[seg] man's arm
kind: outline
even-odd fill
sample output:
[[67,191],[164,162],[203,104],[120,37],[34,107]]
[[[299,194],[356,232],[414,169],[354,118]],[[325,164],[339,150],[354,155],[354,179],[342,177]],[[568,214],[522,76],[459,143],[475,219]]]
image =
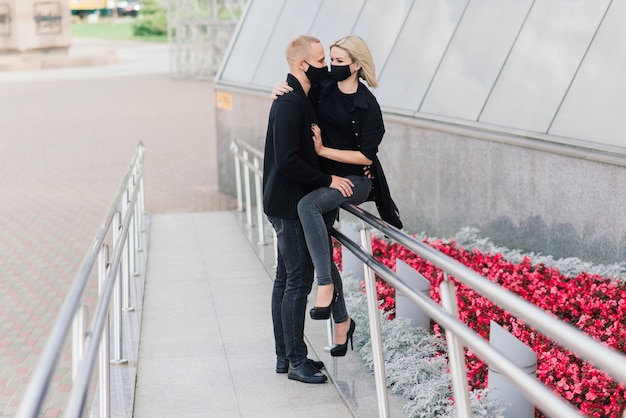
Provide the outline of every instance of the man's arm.
[[279,171],[286,177],[295,182],[329,187],[337,189],[346,197],[351,195],[353,184],[349,179],[327,174],[318,169],[313,167],[301,158],[299,153],[300,143],[300,127],[303,122],[303,118],[296,103],[286,101],[276,102],[276,116],[274,122],[274,157]]

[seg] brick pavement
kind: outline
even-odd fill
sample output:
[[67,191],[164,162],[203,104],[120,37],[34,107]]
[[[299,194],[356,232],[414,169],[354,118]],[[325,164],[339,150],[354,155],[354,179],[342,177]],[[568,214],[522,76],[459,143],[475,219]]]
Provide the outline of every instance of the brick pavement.
[[[0,77],[0,401],[0,416],[9,417],[14,415],[31,372],[46,341],[48,333],[88,247],[107,210],[131,159],[138,141],[143,141],[146,147],[144,180],[147,212],[156,213],[226,210],[236,207],[234,200],[217,192],[217,157],[215,153],[212,86],[209,82],[171,80],[165,72],[142,75],[117,75],[108,77],[104,70],[101,75],[72,77],[65,75],[56,79],[33,74],[32,82],[25,73],[16,74],[17,82]],[[66,351],[47,402],[45,416],[58,416],[69,388],[70,354]]]

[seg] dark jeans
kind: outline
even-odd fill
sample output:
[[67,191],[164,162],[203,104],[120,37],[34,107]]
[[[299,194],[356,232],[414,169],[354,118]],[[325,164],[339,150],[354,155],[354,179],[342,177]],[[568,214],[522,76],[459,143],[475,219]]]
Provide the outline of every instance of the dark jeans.
[[332,245],[328,230],[333,222],[323,215],[329,213],[334,217],[333,213],[342,204],[346,202],[358,205],[364,202],[370,194],[372,183],[370,179],[364,176],[347,176],[354,183],[353,195],[345,198],[338,190],[326,187],[318,188],[305,196],[298,202],[298,212],[304,231],[307,245],[314,265],[317,285],[328,285],[334,283],[331,270],[332,260]]
[[304,328],[307,299],[312,287],[314,273],[313,266],[306,244],[302,227],[299,219],[284,219],[267,216],[276,231],[278,250],[277,268],[272,295],[272,316],[274,331],[276,354],[278,358],[287,358],[292,367],[296,367],[305,361],[307,354],[307,347],[304,341]]

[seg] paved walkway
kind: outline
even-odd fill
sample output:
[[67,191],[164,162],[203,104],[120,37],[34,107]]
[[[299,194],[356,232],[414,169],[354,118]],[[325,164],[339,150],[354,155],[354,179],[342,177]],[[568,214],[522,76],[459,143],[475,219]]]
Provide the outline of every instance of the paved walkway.
[[[357,351],[349,351],[345,357],[332,358],[326,349],[328,345],[327,322],[306,319],[305,338],[309,347],[309,357],[322,360],[326,366],[324,371],[330,380],[327,384],[311,385],[289,380],[286,375],[275,374],[275,359],[270,309],[271,290],[274,273],[274,251],[272,245],[257,245],[257,229],[244,226],[246,216],[235,211],[177,214],[152,215],[142,311],[142,326],[139,346],[134,418],[153,417],[345,417],[378,418],[377,397],[373,375],[365,368]],[[389,394],[390,414],[394,417],[406,416],[401,409],[406,402],[397,395]],[[366,324],[361,324],[357,331],[362,332]]]
[[[92,238],[105,215],[139,140],[146,145],[145,176],[146,211],[151,214],[150,245],[145,291],[142,337],[138,365],[136,417],[290,416],[350,416],[346,403],[358,417],[376,416],[375,397],[371,391],[373,380],[353,352],[338,361],[319,349],[326,344],[325,326],[307,324],[307,337],[311,345],[311,356],[325,360],[332,380],[343,389],[340,396],[334,384],[306,385],[275,374],[269,306],[271,275],[263,261],[272,258],[250,245],[239,225],[233,199],[218,192],[212,84],[205,82],[171,80],[169,74],[167,45],[77,40],[80,52],[114,51],[116,62],[105,66],[32,71],[0,71],[0,264],[0,417],[14,417],[30,374],[37,361],[56,316]],[[59,417],[71,384],[69,350],[56,371],[43,416]],[[95,282],[84,303],[94,305]]]
[[[289,380],[285,374],[275,374],[275,359],[269,303],[272,285],[269,274],[242,232],[234,212],[212,212],[208,213],[153,215],[145,290],[134,417],[169,417],[346,417],[352,415],[332,383],[309,385]],[[310,357],[318,358],[311,348]]]

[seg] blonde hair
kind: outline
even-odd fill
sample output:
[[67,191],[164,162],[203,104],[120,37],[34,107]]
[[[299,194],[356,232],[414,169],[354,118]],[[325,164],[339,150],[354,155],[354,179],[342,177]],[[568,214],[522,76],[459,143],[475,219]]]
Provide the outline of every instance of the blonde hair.
[[330,46],[330,51],[334,47],[340,48],[346,51],[349,55],[353,62],[358,63],[361,67],[358,74],[360,78],[364,79],[370,87],[375,88],[378,86],[376,79],[374,62],[370,51],[365,42],[361,37],[353,35],[349,35],[338,40]]
[[301,35],[291,40],[286,49],[286,58],[289,65],[295,64],[298,60],[307,60],[311,53],[311,45],[317,43],[322,43],[319,39],[315,37],[307,35]]

